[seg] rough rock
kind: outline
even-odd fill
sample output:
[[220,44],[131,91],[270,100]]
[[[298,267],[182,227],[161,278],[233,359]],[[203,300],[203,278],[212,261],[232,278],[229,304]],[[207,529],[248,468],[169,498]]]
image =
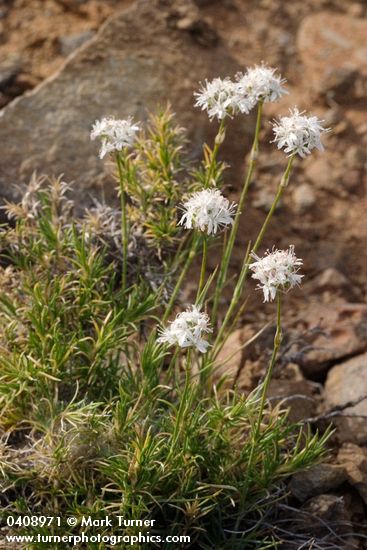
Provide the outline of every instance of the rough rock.
[[[252,207],[260,209],[267,213],[271,207],[274,201],[274,193],[266,188],[259,188],[256,192],[254,199],[252,201]],[[278,209],[279,207],[281,205],[278,205]]]
[[292,380],[273,378],[270,383],[268,393],[268,397],[272,403],[281,403],[282,408],[289,408],[289,418],[291,422],[296,422],[311,417],[315,414],[319,390],[318,385],[304,379],[298,380]]
[[338,452],[338,461],[345,469],[348,481],[352,486],[356,488],[362,498],[367,506],[367,449],[350,443],[345,443]]
[[217,359],[218,367],[215,372],[216,379],[220,379],[224,375],[230,383],[232,383],[240,369],[243,363],[243,357],[241,348],[245,341],[242,329],[237,329],[231,333],[219,354]]
[[338,488],[346,479],[346,474],[344,466],[340,465],[325,464],[317,465],[309,469],[294,475],[289,485],[292,494],[299,500],[303,502],[309,498],[329,491]]
[[338,429],[337,435],[340,441],[349,441],[361,444],[367,444],[367,353],[364,353],[345,362],[338,364],[329,371],[326,382],[324,395],[325,399],[325,410],[337,407],[343,407],[348,403],[352,403],[356,402],[362,398],[366,397],[358,403],[343,410],[341,414],[350,415],[364,415],[361,417],[336,416],[334,421]]
[[339,155],[328,153],[330,154],[307,160],[305,167],[305,176],[311,183],[313,188],[325,190],[329,192],[336,193],[338,192],[338,184],[341,179],[343,172],[341,168],[341,160]]
[[311,292],[319,292],[330,291],[337,292],[344,289],[349,287],[350,283],[346,277],[342,273],[333,267],[329,267],[323,271],[311,281],[308,283],[307,290]]
[[316,200],[316,196],[313,187],[307,183],[303,183],[295,187],[293,194],[293,200],[296,212],[299,213],[303,213],[310,209],[315,204]]
[[89,30],[74,34],[60,37],[59,41],[60,45],[60,48],[62,55],[67,56],[69,55],[78,48],[93,37],[95,34],[94,32]]
[[251,390],[254,386],[254,381],[259,379],[261,375],[261,366],[258,360],[258,354],[256,350],[260,344],[261,347],[268,334],[266,330],[261,334],[256,337],[256,332],[253,327],[245,326],[234,331],[230,334],[223,347],[218,355],[216,362],[215,378],[218,380],[224,376],[226,380],[225,385],[232,387],[234,382],[242,390]]
[[320,87],[320,83],[329,75],[343,75],[345,85],[345,73],[350,75],[352,71],[356,71],[363,77],[367,76],[367,51],[365,38],[367,34],[367,20],[351,16],[324,11],[312,14],[304,18],[299,28],[297,39],[297,48],[304,67],[304,81],[311,85],[316,92]]
[[298,330],[305,330],[305,342],[301,343],[290,359],[298,364],[306,376],[311,377],[323,375],[333,363],[364,352],[367,348],[367,305],[358,303],[330,304],[324,304],[314,301],[302,312],[298,322]]
[[316,91],[321,97],[325,97],[329,99],[332,99],[338,103],[349,103],[352,99],[354,101],[355,89],[358,73],[354,68],[348,67],[343,67],[339,68],[329,67],[325,72],[317,85]]
[[311,533],[320,537],[323,535],[330,535],[330,528],[337,534],[350,531],[350,523],[351,516],[343,497],[330,494],[322,494],[311,498],[302,506],[301,511],[306,512],[305,523],[308,523]]
[[347,279],[344,275],[334,268],[328,268],[321,273],[317,280],[318,288],[323,289],[335,290],[341,287],[348,285],[349,283]]
[[0,92],[4,91],[9,84],[14,81],[14,80],[22,69],[22,65],[21,58],[15,55],[16,56],[12,56],[5,60],[0,62]]
[[367,155],[364,147],[356,144],[352,144],[347,150],[345,156],[345,161],[348,168],[352,169],[356,169],[363,168],[367,160]]
[[[79,189],[79,196],[84,204],[91,190],[95,191],[105,186],[107,199],[113,188],[105,184],[111,181],[106,168],[97,156],[98,144],[89,140],[90,128],[95,119],[108,115],[124,118],[130,115],[144,121],[148,110],[155,110],[169,101],[178,116],[178,122],[188,129],[194,145],[194,152],[200,156],[203,139],[213,139],[217,128],[216,122],[210,123],[207,116],[193,107],[193,93],[198,87],[198,82],[219,75],[234,74],[239,68],[220,42],[208,48],[200,44],[200,28],[193,33],[171,26],[172,16],[184,18],[191,2],[179,0],[172,3],[161,0],[139,0],[129,9],[110,18],[93,39],[72,55],[61,70],[34,90],[9,104],[1,113],[0,139],[3,146],[0,161],[0,193],[7,198],[13,198],[14,184],[28,181],[34,170],[51,175],[63,173],[66,180],[75,180]],[[231,130],[231,141],[224,153],[231,164],[242,153],[247,137],[243,134],[243,122]],[[178,4],[185,8],[177,15]]]

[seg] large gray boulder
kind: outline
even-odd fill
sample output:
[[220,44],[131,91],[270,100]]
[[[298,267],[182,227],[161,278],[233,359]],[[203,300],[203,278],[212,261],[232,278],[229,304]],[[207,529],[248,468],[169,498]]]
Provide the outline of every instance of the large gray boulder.
[[[239,68],[228,54],[214,31],[206,21],[202,20],[197,6],[189,1],[140,0],[124,12],[115,14],[88,43],[72,54],[60,71],[31,92],[14,101],[0,113],[0,140],[2,147],[0,158],[0,196],[13,199],[17,183],[28,181],[33,171],[50,175],[64,174],[66,181],[75,180],[78,196],[83,205],[88,203],[88,197],[104,188],[107,199],[113,187],[105,183],[111,179],[105,166],[98,158],[98,144],[89,140],[90,128],[95,119],[108,115],[124,118],[131,115],[140,120],[146,119],[148,111],[170,102],[181,124],[187,128],[194,143],[194,153],[199,154],[202,140],[212,138],[217,127],[216,121],[210,124],[206,115],[193,107],[193,91],[198,88],[198,82],[215,76],[235,73]],[[246,142],[244,126],[250,127],[250,118],[246,122],[242,119],[229,148],[230,161],[238,157]]]

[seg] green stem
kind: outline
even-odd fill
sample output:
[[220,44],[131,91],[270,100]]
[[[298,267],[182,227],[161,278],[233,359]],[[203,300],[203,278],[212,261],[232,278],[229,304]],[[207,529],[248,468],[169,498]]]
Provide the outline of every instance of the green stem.
[[[163,322],[165,322],[171,313],[175,300],[180,289],[184,278],[195,256],[197,248],[198,240],[196,233],[192,240],[191,245],[186,262],[177,282],[163,317]],[[206,189],[210,184],[219,148],[224,139],[225,131],[225,122],[223,118],[220,124],[215,140],[213,150],[211,153],[209,165],[204,184]],[[204,237],[203,252],[203,260],[198,293],[196,298],[199,298],[203,286],[207,257],[207,249],[206,236]],[[204,262],[204,257],[205,259],[205,265]]]
[[259,146],[259,136],[261,125],[263,103],[261,100],[258,104],[257,119],[254,139],[250,156],[250,161],[239,201],[236,215],[222,260],[216,288],[214,298],[212,313],[212,322],[215,326],[220,295],[224,286],[232,253],[239,227],[240,219],[250,185],[254,169],[257,161]]
[[282,178],[275,198],[266,218],[253,247],[252,252],[256,252],[258,249],[261,243],[270,221],[276,209],[279,202],[288,183],[294,159],[294,154],[288,160],[287,166]]
[[246,276],[247,271],[247,267],[250,254],[250,243],[249,243],[239,278],[232,297],[231,301],[217,335],[212,351],[211,355],[214,360],[220,351],[220,347],[218,348],[220,344],[226,328],[228,323],[232,316],[234,310],[239,300],[242,293],[243,286],[244,280]]
[[173,451],[174,452],[176,444],[182,430],[183,432],[181,424],[183,419],[185,415],[186,408],[188,407],[188,403],[187,396],[190,388],[191,378],[191,349],[188,349],[186,358],[185,373],[185,384],[183,392],[181,396],[180,403],[177,414],[175,426],[170,448],[169,457]]
[[203,249],[202,260],[200,277],[198,289],[196,298],[196,302],[198,302],[202,290],[204,286],[206,269],[207,261],[207,237],[206,233],[203,237]]
[[181,287],[182,283],[193,260],[196,254],[198,240],[196,232],[193,237],[186,261],[181,272],[171,296],[164,315],[162,321],[165,322],[168,318],[172,311],[176,298]]
[[[247,473],[248,471],[247,479],[252,479],[251,471],[256,449],[258,444],[258,440],[261,430],[261,426],[268,388],[272,376],[273,370],[277,357],[282,340],[281,317],[281,294],[278,290],[277,295],[277,320],[276,331],[274,339],[274,346],[268,369],[261,390],[261,396],[257,420],[252,439],[252,444],[249,458],[247,466]],[[240,506],[240,511],[244,512],[244,506],[248,494],[249,484],[246,483],[243,494],[241,495]],[[235,530],[238,529],[241,516],[239,513],[238,518],[236,523]]]
[[[243,262],[238,284],[233,294],[231,302],[216,338],[212,351],[218,353],[218,346],[220,343],[235,306],[238,301],[239,301],[245,285],[250,266],[248,253],[247,251]],[[252,249],[252,253],[256,253],[262,242],[263,238],[279,202],[288,183],[294,159],[294,155],[289,158],[286,169],[279,185],[278,190],[271,207],[262,226]]]
[[253,448],[256,444],[256,441],[260,432],[262,418],[265,405],[266,397],[273,370],[279,350],[282,340],[281,315],[281,293],[279,290],[277,293],[277,320],[276,331],[274,339],[274,345],[272,355],[266,375],[264,381],[263,385],[258,418],[254,434],[254,439]]
[[176,386],[176,365],[180,349],[180,348],[177,347],[172,357],[169,365],[167,371],[166,376],[167,382],[168,384],[171,380],[171,376],[172,378],[172,385],[174,389]]
[[124,181],[123,162],[120,153],[117,153],[116,158],[118,169],[120,188],[121,219],[121,227],[122,249],[123,254],[122,267],[122,278],[121,282],[123,293],[126,289],[127,277],[127,265],[128,245],[129,233],[127,216],[126,207],[126,195],[124,185]]
[[218,132],[215,138],[213,150],[211,153],[209,166],[207,174],[205,179],[204,188],[209,187],[211,181],[216,160],[220,145],[221,145],[224,139],[225,131],[225,121],[226,120],[222,119],[219,127]]

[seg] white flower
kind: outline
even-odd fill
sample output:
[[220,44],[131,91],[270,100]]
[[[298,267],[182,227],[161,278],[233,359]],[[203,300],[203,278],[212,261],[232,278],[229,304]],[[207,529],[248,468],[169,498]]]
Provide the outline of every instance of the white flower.
[[233,116],[238,110],[237,89],[236,84],[227,77],[223,79],[217,78],[211,81],[205,81],[205,85],[202,86],[199,92],[195,92],[196,100],[195,106],[207,111],[210,119],[217,118],[221,120],[228,116]]
[[250,264],[250,268],[253,272],[252,277],[260,281],[258,288],[262,290],[264,294],[264,303],[275,299],[277,291],[281,290],[285,291],[292,288],[300,283],[303,275],[296,274],[303,263],[301,259],[298,259],[294,253],[294,247],[293,245],[287,250],[274,250],[271,252],[267,251],[262,259],[255,254],[251,254],[257,261]]
[[244,75],[241,74],[237,75],[237,81],[238,95],[248,99],[246,101],[254,106],[261,100],[264,102],[275,102],[283,95],[288,93],[286,89],[282,85],[287,81],[276,73],[276,69],[267,66],[263,64],[248,69]]
[[297,154],[303,157],[311,153],[312,149],[316,148],[320,151],[324,150],[321,140],[321,135],[330,130],[323,127],[320,120],[315,116],[305,116],[304,113],[300,113],[298,109],[290,110],[290,116],[280,117],[280,120],[273,123],[273,129],[275,137],[273,141],[277,143],[278,149],[283,149],[289,156]]
[[207,314],[200,312],[200,309],[194,305],[187,310],[178,314],[175,320],[166,328],[162,332],[157,342],[167,343],[170,345],[177,345],[182,348],[195,347],[202,353],[206,352],[209,345],[207,341],[202,338],[203,334],[213,332],[209,325],[209,318]]
[[139,125],[133,123],[132,116],[125,120],[117,120],[111,117],[96,121],[92,128],[91,135],[92,140],[100,137],[102,145],[100,151],[100,158],[102,159],[105,155],[114,151],[120,151],[126,147],[131,147],[135,140],[136,134],[139,129]]
[[178,223],[188,229],[194,228],[204,232],[205,230],[208,235],[217,233],[218,229],[221,229],[233,224],[233,217],[235,213],[236,203],[230,203],[221,193],[218,189],[205,189],[195,193],[183,204],[185,212]]

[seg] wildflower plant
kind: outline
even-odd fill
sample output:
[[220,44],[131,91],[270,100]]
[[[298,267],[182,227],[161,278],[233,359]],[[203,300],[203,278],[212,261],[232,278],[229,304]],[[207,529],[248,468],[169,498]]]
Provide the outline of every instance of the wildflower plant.
[[[328,433],[320,435],[288,421],[287,412],[267,402],[267,390],[282,341],[281,305],[283,294],[301,283],[300,265],[292,246],[286,252],[275,249],[261,257],[257,256],[277,204],[288,185],[295,157],[321,148],[322,126],[318,120],[293,111],[291,121],[281,118],[275,127],[277,145],[290,155],[273,202],[253,244],[249,243],[235,284],[229,280],[228,271],[258,153],[263,106],[285,94],[284,79],[273,69],[261,64],[232,81],[228,78],[206,82],[196,97],[197,106],[207,111],[209,118],[218,120],[218,131],[212,147],[204,145],[203,162],[197,167],[190,162],[186,137],[168,109],[151,118],[147,125],[107,118],[94,124],[90,138],[101,140],[100,158],[108,156],[114,162],[120,208],[98,202],[82,216],[74,217],[69,185],[57,180],[34,177],[20,204],[6,204],[7,213],[14,223],[1,230],[2,255],[0,309],[1,336],[0,361],[0,471],[3,477],[2,497],[6,513],[77,516],[116,514],[132,519],[155,520],[154,535],[187,534],[192,538],[187,548],[268,548],[282,540],[269,527],[269,519],[282,492],[283,480],[293,473],[312,465],[323,457]],[[220,352],[243,309],[245,287],[250,274],[258,280],[266,301],[276,301],[276,329],[272,356],[263,382],[248,395],[242,395],[236,387],[224,390],[215,377]],[[256,106],[257,116],[252,149],[238,204],[230,201],[222,189],[224,168],[217,155],[227,134],[226,118],[244,115]],[[182,292],[193,262],[199,255],[202,266],[190,307],[182,303]],[[218,267],[208,274],[208,247],[225,237]],[[226,310],[219,315],[218,305],[225,285],[233,289]],[[97,528],[101,535],[122,535],[115,527]],[[51,525],[43,533],[58,533],[58,525]],[[26,534],[39,532],[38,526],[29,526]],[[68,526],[68,534],[78,534],[78,527]],[[129,526],[130,536],[142,529]]]

